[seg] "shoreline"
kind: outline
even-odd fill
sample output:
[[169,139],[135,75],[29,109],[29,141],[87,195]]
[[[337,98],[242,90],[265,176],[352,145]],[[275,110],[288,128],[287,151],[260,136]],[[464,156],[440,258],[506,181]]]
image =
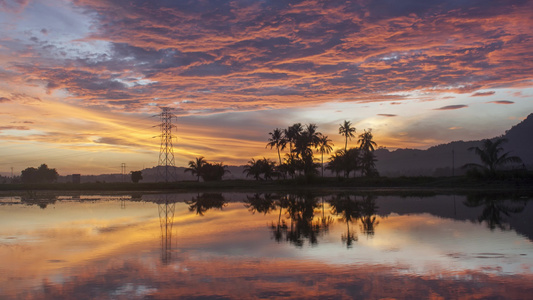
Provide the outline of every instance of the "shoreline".
[[247,180],[228,180],[209,182],[186,181],[163,183],[82,183],[78,184],[66,183],[32,184],[0,184],[0,195],[8,195],[25,191],[54,192],[74,192],[78,193],[97,192],[135,192],[158,193],[215,192],[232,192],[255,193],[280,192],[301,192],[334,193],[350,192],[357,193],[390,194],[459,194],[482,193],[515,193],[527,195],[533,195],[533,179],[517,179],[483,180],[464,177],[405,177],[393,178],[379,177],[377,178],[357,178],[343,179],[333,178],[314,178],[308,183],[300,179],[263,181]]

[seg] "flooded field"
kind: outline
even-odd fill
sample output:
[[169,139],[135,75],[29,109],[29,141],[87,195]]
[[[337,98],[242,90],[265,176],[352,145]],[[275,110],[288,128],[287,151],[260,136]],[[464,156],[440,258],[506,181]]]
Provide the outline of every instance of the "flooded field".
[[308,298],[319,297],[341,299],[364,298],[390,298],[403,299],[426,298],[491,298],[524,299],[533,296],[533,204],[530,199],[495,196],[458,196],[448,195],[428,197],[366,196],[347,194],[318,195],[310,194],[260,194],[226,193],[89,195],[43,195],[27,192],[17,196],[0,198],[0,299],[179,299]]

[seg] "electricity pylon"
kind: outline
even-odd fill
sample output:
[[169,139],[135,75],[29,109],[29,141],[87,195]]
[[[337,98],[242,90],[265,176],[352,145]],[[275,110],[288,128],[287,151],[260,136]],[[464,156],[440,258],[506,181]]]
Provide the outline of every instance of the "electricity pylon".
[[161,129],[161,142],[158,166],[164,167],[164,171],[160,170],[162,168],[158,168],[158,180],[164,179],[165,182],[173,181],[177,180],[174,157],[172,140],[174,137],[172,134],[172,128],[176,128],[176,126],[172,124],[172,119],[176,117],[174,115],[169,107],[161,107],[162,111],[159,115],[161,122],[159,125]]

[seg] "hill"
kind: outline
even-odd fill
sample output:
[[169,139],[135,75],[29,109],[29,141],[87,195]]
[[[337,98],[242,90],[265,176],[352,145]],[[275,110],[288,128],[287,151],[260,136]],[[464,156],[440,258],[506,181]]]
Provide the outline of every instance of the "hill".
[[[399,149],[392,151],[385,149],[378,149],[375,153],[378,160],[376,164],[377,168],[381,175],[388,176],[451,176],[452,174],[459,175],[466,172],[460,168],[465,164],[474,162],[479,163],[479,158],[467,148],[479,146],[483,140],[476,141],[455,141],[447,144],[437,145],[426,150],[408,149]],[[533,114],[530,114],[525,120],[514,126],[503,135],[499,137],[493,137],[492,139],[503,137],[509,140],[503,146],[506,151],[511,151],[512,155],[516,155],[522,158],[525,164],[529,169],[533,168],[533,139],[531,138],[533,130]]]

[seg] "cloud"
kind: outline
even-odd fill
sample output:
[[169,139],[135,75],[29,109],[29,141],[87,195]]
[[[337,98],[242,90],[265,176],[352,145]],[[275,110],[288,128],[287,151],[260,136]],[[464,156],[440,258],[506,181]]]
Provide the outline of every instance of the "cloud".
[[468,105],[448,105],[450,106],[446,106],[434,109],[435,110],[453,110],[460,109],[468,107]]
[[394,114],[377,114],[378,116],[391,117],[395,117],[398,115]]
[[30,128],[26,126],[0,126],[0,130],[30,130]]
[[504,100],[500,100],[496,101],[491,101],[486,103],[501,104],[512,104],[516,103],[514,101]]
[[495,94],[495,91],[489,91],[487,92],[477,92],[472,95],[471,96],[471,97],[484,96],[490,96]]
[[0,97],[0,103],[10,102],[11,100],[11,99],[4,97]]

